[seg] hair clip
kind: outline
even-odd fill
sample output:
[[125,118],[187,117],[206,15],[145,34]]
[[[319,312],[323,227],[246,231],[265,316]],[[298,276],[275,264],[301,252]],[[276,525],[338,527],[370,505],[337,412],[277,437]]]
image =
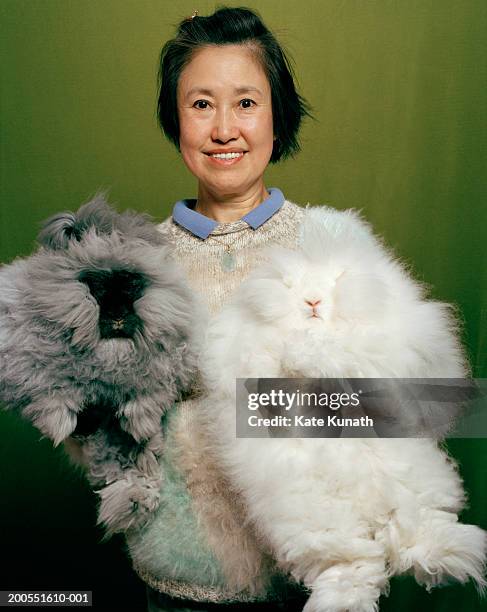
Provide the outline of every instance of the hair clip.
[[200,14],[199,13],[198,10],[194,10],[191,16],[189,16],[184,19],[184,23],[190,22],[191,21],[196,17]]

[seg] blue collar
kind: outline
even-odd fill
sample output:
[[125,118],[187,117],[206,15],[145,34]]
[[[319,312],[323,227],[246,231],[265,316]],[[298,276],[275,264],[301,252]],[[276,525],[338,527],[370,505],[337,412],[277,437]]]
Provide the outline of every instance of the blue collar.
[[[206,239],[213,230],[220,224],[216,221],[209,218],[194,210],[196,199],[186,199],[178,201],[174,206],[172,217],[175,222],[200,238]],[[262,225],[282,207],[285,198],[283,194],[278,188],[268,188],[270,196],[241,219],[255,230]]]

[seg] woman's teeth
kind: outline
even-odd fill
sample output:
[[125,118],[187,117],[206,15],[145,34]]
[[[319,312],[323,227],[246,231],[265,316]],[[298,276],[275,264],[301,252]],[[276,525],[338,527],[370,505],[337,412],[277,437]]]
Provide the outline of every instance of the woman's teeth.
[[240,157],[244,156],[243,155],[243,153],[219,153],[215,154],[210,154],[210,156],[215,158],[222,159],[232,159]]

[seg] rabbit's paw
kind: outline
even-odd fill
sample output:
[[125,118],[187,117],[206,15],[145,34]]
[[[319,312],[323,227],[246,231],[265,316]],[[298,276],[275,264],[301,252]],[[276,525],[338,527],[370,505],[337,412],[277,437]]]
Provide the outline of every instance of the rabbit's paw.
[[71,434],[75,430],[77,422],[77,413],[79,409],[78,405],[72,398],[64,396],[46,396],[41,398],[36,399],[23,409],[22,414],[24,417],[32,421],[33,425],[41,431],[46,436],[52,440],[56,447]]
[[479,591],[485,590],[487,583],[485,578],[487,547],[487,532],[476,526],[459,523],[455,514],[437,511],[431,514],[418,531],[413,545],[400,551],[400,563],[402,572],[412,568],[417,582],[425,586],[429,590],[436,585],[453,580],[465,583],[471,578],[475,581]]
[[138,443],[147,440],[161,431],[161,423],[162,407],[151,397],[145,396],[132,400],[119,409],[119,413],[122,428],[134,438]]
[[97,522],[104,525],[108,536],[114,533],[143,527],[149,520],[159,505],[161,478],[147,478],[129,475],[106,486],[97,492],[101,499]]
[[383,561],[373,561],[361,560],[353,563],[336,565],[323,572],[311,585],[312,592],[302,612],[378,612],[378,600],[382,591],[386,591],[388,584]]

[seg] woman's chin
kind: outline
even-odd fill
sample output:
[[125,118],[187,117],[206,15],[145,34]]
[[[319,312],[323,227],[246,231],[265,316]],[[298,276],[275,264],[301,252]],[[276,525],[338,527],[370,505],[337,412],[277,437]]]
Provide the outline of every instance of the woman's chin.
[[217,177],[212,177],[218,180],[212,180],[211,183],[203,183],[208,193],[214,194],[221,198],[226,198],[237,197],[245,194],[249,191],[251,183],[239,176],[237,172],[232,172],[229,168],[226,172],[222,173]]

